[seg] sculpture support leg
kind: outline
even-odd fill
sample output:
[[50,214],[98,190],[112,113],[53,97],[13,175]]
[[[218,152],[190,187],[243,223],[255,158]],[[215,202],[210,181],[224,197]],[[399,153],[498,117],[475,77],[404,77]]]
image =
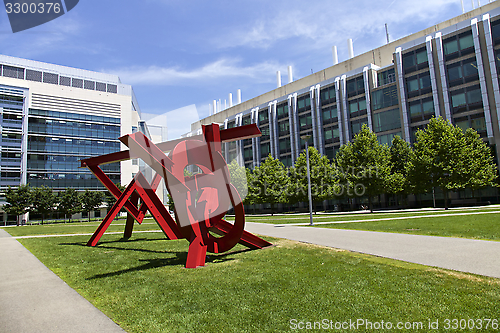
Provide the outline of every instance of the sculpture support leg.
[[196,268],[205,265],[206,254],[207,250],[207,246],[202,243],[202,240],[197,237],[190,244],[187,257],[186,264],[185,268]]
[[[132,235],[134,224],[135,219],[134,218],[129,212],[127,216],[126,224],[124,233],[124,237],[125,239],[129,239]],[[132,195],[130,200],[132,204],[136,207],[137,207],[139,199],[139,197],[135,191]]]

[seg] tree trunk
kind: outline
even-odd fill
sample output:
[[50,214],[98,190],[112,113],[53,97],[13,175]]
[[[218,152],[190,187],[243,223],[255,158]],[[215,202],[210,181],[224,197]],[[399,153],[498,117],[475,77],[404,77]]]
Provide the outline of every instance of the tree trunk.
[[90,210],[88,213],[88,222],[90,223],[91,222],[90,219]]
[[274,203],[271,203],[271,216],[275,215],[274,214]]
[[372,197],[370,196],[368,196],[369,205],[370,213],[374,213],[373,212]]
[[44,219],[44,215],[42,212],[42,216],[41,225],[43,225]]

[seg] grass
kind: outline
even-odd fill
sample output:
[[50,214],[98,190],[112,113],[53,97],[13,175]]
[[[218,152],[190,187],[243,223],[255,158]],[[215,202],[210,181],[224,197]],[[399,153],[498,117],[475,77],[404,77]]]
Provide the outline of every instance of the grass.
[[495,214],[473,215],[425,218],[396,220],[391,220],[367,222],[345,223],[315,225],[321,227],[339,229],[362,230],[414,234],[422,235],[443,236],[500,241],[500,212]]
[[[104,235],[97,248],[86,247],[87,236],[60,237],[24,239],[19,240],[48,267],[128,332],[290,332],[290,320],[307,321],[331,320],[336,321],[363,318],[373,321],[422,321],[425,326],[429,318],[442,321],[446,318],[498,318],[498,304],[500,300],[500,280],[461,273],[290,241],[267,238],[277,246],[261,250],[247,251],[239,245],[227,254],[210,255],[204,268],[184,269],[188,244],[185,240],[169,241],[161,234],[136,234],[128,241],[120,241],[121,235]],[[6,228],[9,233],[15,228]]]
[[[314,214],[313,217],[314,222],[326,222],[349,221],[356,220],[386,218],[410,216],[437,215],[442,215],[464,213],[489,212],[494,211],[500,211],[500,206],[493,206],[489,208],[471,208],[461,209],[417,211],[384,212],[364,213],[350,213]],[[288,214],[290,215],[258,216],[246,215],[245,220],[249,222],[280,224],[305,223],[309,223],[309,214]],[[229,220],[233,220],[233,217],[229,217]]]
[[[13,236],[42,235],[74,234],[90,233],[94,233],[101,222],[89,222],[83,223],[78,223],[59,224],[37,225],[31,225],[15,227],[4,227],[3,229]],[[134,223],[134,231],[161,230],[153,219],[145,219],[141,225]],[[117,221],[113,221],[106,231],[108,232],[123,232],[125,228],[125,220],[119,220]]]

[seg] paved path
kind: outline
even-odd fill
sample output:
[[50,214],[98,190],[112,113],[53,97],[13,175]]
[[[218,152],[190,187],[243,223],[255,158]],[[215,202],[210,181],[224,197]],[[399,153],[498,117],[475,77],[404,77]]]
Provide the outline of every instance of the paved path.
[[25,248],[5,231],[0,228],[0,333],[7,333],[54,333],[58,332],[65,333],[108,333],[124,333],[122,329],[81,296],[47,268]]
[[283,238],[347,250],[432,266],[493,277],[500,278],[500,242],[446,237],[427,236],[365,231],[320,228],[245,222],[245,230],[257,234]]

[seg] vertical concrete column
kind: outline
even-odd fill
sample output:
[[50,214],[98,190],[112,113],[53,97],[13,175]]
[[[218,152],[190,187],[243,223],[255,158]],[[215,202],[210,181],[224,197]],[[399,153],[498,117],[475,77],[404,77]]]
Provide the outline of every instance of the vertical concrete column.
[[447,79],[445,66],[444,55],[443,49],[442,36],[441,32],[437,32],[435,35],[436,46],[436,50],[438,58],[438,66],[440,74],[441,82],[441,86],[445,111],[446,119],[452,122],[449,93],[447,83]]
[[274,128],[273,123],[274,125],[273,112],[273,102],[269,102],[268,105],[268,110],[269,126],[270,146],[271,155],[275,158],[276,158],[275,148],[274,143]]
[[317,133],[317,123],[316,116],[315,97],[315,87],[313,86],[311,87],[310,88],[310,96],[311,114],[312,124],[313,140],[313,144],[314,148],[318,149],[318,145],[317,142],[318,138]]
[[[252,138],[252,144],[253,160],[253,164],[254,168],[260,165],[260,137],[256,137],[258,138]],[[259,128],[259,119],[258,115],[259,111],[259,107],[255,107],[257,108],[252,109],[252,123],[257,125]]]
[[346,143],[350,141],[350,136],[349,123],[350,117],[347,100],[346,76],[347,75],[342,75],[340,79],[340,88],[342,103],[343,119],[345,144]]
[[297,98],[298,94],[294,92],[292,101],[293,111],[294,132],[295,152],[295,159],[297,159],[299,155],[300,151],[300,147],[299,126],[298,113],[297,102]]
[[[491,29],[490,15],[488,14],[483,15],[483,20],[484,36],[486,43],[487,49],[487,53],[492,81],[493,90],[494,94],[493,94],[497,115],[499,115],[500,107],[500,90],[499,83],[497,79],[498,75],[496,64],[496,60],[493,47],[493,43]],[[489,119],[486,119],[486,123],[492,119],[490,114]],[[499,125],[500,129],[500,117],[498,117]]]
[[426,48],[429,66],[430,75],[431,81],[431,85],[433,96],[433,100],[435,112],[435,118],[441,117],[440,116],[440,110],[438,92],[437,82],[435,73],[435,69],[433,55],[432,40],[432,36],[427,36],[426,39]]
[[336,100],[337,108],[338,121],[340,140],[341,147],[344,143],[344,135],[342,117],[342,112],[340,90],[340,78],[336,76],[335,81]]
[[20,185],[27,185],[27,165],[28,155],[27,151],[28,145],[28,115],[29,111],[28,106],[28,92],[26,91],[24,92],[23,103],[22,130],[21,153],[21,165],[20,172],[21,170],[20,179]]
[[[488,138],[493,138],[493,129],[492,125],[490,108],[487,89],[484,67],[482,59],[482,55],[479,37],[478,24],[478,18],[471,19],[471,26],[473,37],[478,71],[483,104],[483,108],[485,116],[485,120]],[[492,81],[495,81],[495,77]]]
[[281,72],[279,71],[278,70],[276,74],[277,78],[277,86],[279,89],[282,85]]
[[405,139],[407,142],[411,142],[409,124],[409,120],[407,108],[407,103],[404,81],[404,75],[402,61],[402,51],[401,47],[397,47],[395,51],[396,61],[398,76],[397,80],[400,91],[400,96],[403,118],[403,124],[405,135]]
[[317,118],[316,122],[317,126],[318,144],[318,149],[321,155],[324,155],[324,140],[323,121],[322,114],[321,93],[321,88],[320,84],[315,85],[316,93],[316,104]]
[[293,96],[291,93],[288,97],[288,114],[289,126],[290,140],[291,150],[292,164],[296,163],[295,162],[295,137],[293,129],[294,128],[293,113]]
[[[243,142],[242,140],[238,140],[237,142],[236,140],[236,146],[237,160],[239,167],[244,166],[243,147]],[[238,127],[242,126],[242,120],[243,114],[241,113],[237,115],[236,116],[236,127]]]
[[232,93],[229,93],[228,97],[229,103],[229,107],[232,107],[233,105],[233,98]]
[[242,94],[241,89],[238,89],[237,92],[237,104],[241,104],[242,100]]
[[370,88],[369,83],[369,70],[368,66],[367,66],[363,68],[364,87],[365,91],[365,98],[366,102],[367,112],[368,125],[371,131],[373,131],[373,124],[371,108]]
[[275,154],[277,154],[273,157],[279,159],[279,133],[278,129],[277,112],[277,100],[273,101],[272,109],[273,115],[273,127],[274,137],[271,139],[274,141],[275,149]]

